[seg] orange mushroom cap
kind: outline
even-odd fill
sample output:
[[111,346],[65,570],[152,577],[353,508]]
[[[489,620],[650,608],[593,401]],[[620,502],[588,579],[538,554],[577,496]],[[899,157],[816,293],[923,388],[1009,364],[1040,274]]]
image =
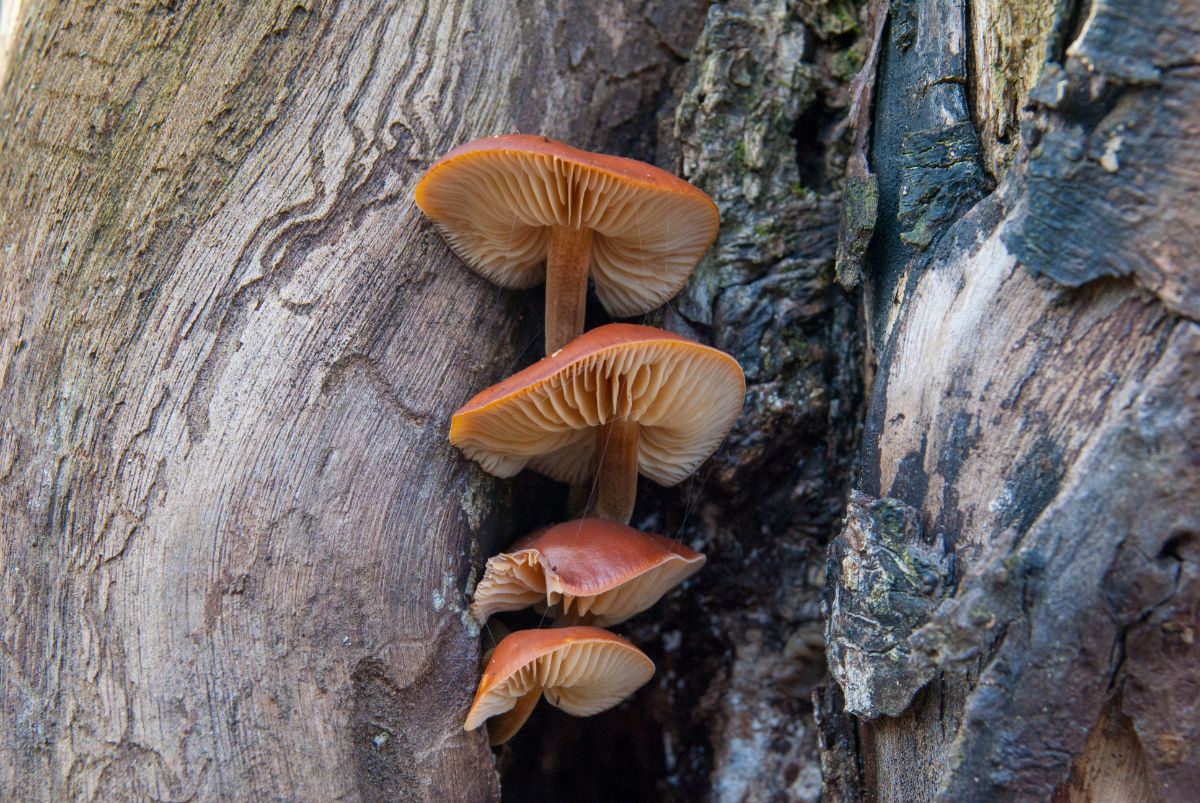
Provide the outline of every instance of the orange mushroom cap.
[[508,552],[492,557],[475,592],[470,614],[482,623],[494,613],[519,609],[543,602],[547,608],[559,605],[564,618],[584,619],[600,627],[615,625],[653,606],[666,592],[702,568],[706,556],[670,539],[607,520],[593,518],[565,522],[533,533],[513,543]]
[[682,288],[705,250],[716,239],[720,215],[713,201],[701,190],[666,171],[635,160],[584,151],[544,137],[519,134],[484,138],[459,146],[438,160],[424,175],[415,190],[416,203],[437,226],[451,247],[472,269],[501,286],[523,289],[544,281],[549,226],[592,229],[591,275],[601,302],[613,316],[632,317],[659,306]]
[[592,429],[620,418],[640,425],[638,471],[661,485],[672,486],[690,475],[718,446],[740,413],[745,393],[744,373],[731,356],[676,334],[648,327],[628,324],[609,324],[589,331],[554,354],[475,396],[452,416],[450,441],[494,476],[511,477],[527,466],[562,482],[581,483],[592,474],[595,445]]
[[[614,707],[653,677],[654,663],[626,639],[595,627],[568,627],[518,631],[506,636],[495,649],[485,669],[464,725],[465,730],[473,730],[490,718],[508,712],[540,690],[551,704],[575,716],[589,716]],[[516,732],[524,718],[519,722],[505,724],[505,738]],[[526,718],[534,706],[527,704],[520,713]]]

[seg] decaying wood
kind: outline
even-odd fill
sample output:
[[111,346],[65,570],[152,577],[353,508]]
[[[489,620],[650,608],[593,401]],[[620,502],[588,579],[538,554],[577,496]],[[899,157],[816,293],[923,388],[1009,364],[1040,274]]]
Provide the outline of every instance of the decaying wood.
[[749,389],[743,416],[714,459],[676,490],[641,483],[633,524],[681,539],[709,556],[705,568],[681,589],[623,627],[659,666],[655,679],[628,708],[581,721],[540,710],[516,740],[505,780],[515,799],[569,797],[574,800],[645,799],[675,801],[818,800],[821,793],[820,758],[811,694],[824,675],[821,622],[824,551],[844,504],[861,395],[858,325],[853,301],[833,281],[850,80],[862,60],[862,21],[850,5],[779,0],[740,0],[712,5],[682,78],[678,103],[663,105],[657,163],[694,181],[715,199],[723,216],[720,235],[689,285],[662,316],[662,324],[733,353],[745,370]]
[[652,148],[657,107],[700,22],[657,3],[471,3],[433,0],[415,4],[152,4],[24,3],[0,103],[0,560],[0,797],[19,799],[491,799],[499,792],[484,734],[460,729],[475,681],[480,640],[463,611],[471,567],[510,536],[498,485],[475,472],[444,441],[450,411],[536,352],[538,325],[518,326],[530,298],[494,289],[463,268],[411,204],[415,179],[437,154],[470,138],[519,129],[636,157]]
[[[879,369],[871,392],[857,485],[860,509],[910,509],[921,527],[882,529],[864,554],[861,520],[852,516],[831,553],[831,655],[850,710],[859,715],[856,750],[866,797],[882,800],[1192,799],[1197,785],[1200,675],[1197,535],[1200,520],[1200,330],[1195,315],[1197,143],[1200,91],[1195,7],[1099,0],[1090,4],[1023,4],[1022,21],[1058,19],[1058,41],[1038,22],[1032,38],[1048,42],[1037,85],[1030,85],[1026,50],[968,24],[962,3],[893,4],[877,84],[871,163],[880,185],[879,220],[863,272]],[[979,62],[1010,63],[1017,108],[1031,106],[1023,122],[1025,145],[993,191],[988,170],[1006,161],[998,129],[976,133],[1005,119],[1004,104],[985,92],[981,119],[973,120],[967,90],[987,85],[963,58],[968,35]],[[905,579],[926,574],[932,591],[896,629],[871,594],[903,592]],[[941,574],[912,572],[928,566],[930,537],[951,547]],[[860,565],[875,567],[877,582],[862,582]]]
[[992,177],[1000,177],[1014,160],[1019,149],[1022,110],[1047,61],[1054,58],[1053,49],[1060,49],[1073,21],[1070,17],[1071,4],[1040,0],[973,0],[964,4],[966,32],[964,39],[969,54],[968,85],[984,163]]
[[[1200,507],[1200,285],[1195,196],[1200,164],[1200,72],[1196,12],[1181,0],[875,2],[874,17],[833,3],[780,0],[481,3],[436,0],[410,5],[291,3],[273,6],[24,4],[0,96],[0,606],[0,794],[21,799],[495,799],[499,788],[484,736],[459,727],[473,687],[481,637],[462,611],[473,573],[501,543],[561,515],[561,492],[531,479],[501,485],[474,471],[444,443],[449,412],[540,350],[540,295],[499,292],[461,267],[410,202],[418,173],[448,147],[487,133],[534,131],[675,168],[715,196],[723,215],[722,237],[661,323],[733,352],[748,374],[748,405],[726,448],[682,490],[643,488],[634,521],[708,552],[706,572],[624,630],[658,662],[658,679],[631,705],[582,723],[540,710],[498,760],[510,793],[585,795],[604,776],[610,797],[647,792],[672,800],[818,799],[902,800],[1185,800],[1200,784]],[[865,384],[869,392],[854,494],[826,571],[824,546],[843,512]],[[861,283],[871,353],[861,359],[859,310],[834,282],[835,254],[844,286]],[[822,599],[827,581],[829,657],[837,687],[823,679]],[[849,78],[864,60],[870,68],[853,94]]]
[[[680,800],[817,800],[820,765],[811,697],[822,671],[819,556],[844,503],[857,420],[843,414],[861,405],[858,323],[851,300],[832,281],[846,151],[844,120],[849,108],[848,82],[862,52],[861,21],[853,7],[768,0],[714,5],[689,69],[690,80],[675,117],[684,175],[711,193],[722,210],[722,229],[717,244],[676,303],[680,325],[705,335],[740,361],[748,381],[746,409],[704,482],[689,492],[695,512],[678,527],[711,556],[693,588],[698,611],[676,620],[684,642],[669,664],[682,689],[702,692],[694,718],[712,751],[707,785],[684,791]],[[698,753],[697,725],[675,720],[666,729],[683,760]],[[716,649],[701,647],[696,631],[717,634]],[[689,648],[704,655],[703,663],[691,669]]]

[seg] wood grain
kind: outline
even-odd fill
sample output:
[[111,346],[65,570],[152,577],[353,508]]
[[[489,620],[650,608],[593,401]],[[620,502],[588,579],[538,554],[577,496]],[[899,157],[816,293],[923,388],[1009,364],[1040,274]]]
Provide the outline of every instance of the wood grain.
[[510,371],[541,332],[517,331],[524,299],[492,288],[460,265],[411,203],[414,181],[436,155],[465,140],[520,128],[637,156],[654,137],[644,127],[676,56],[669,19],[633,49],[622,31],[651,12],[638,3],[621,4],[603,18],[583,5],[431,1],[412,3],[144,4],[28,3],[21,13],[0,114],[0,532],[4,566],[0,646],[0,792],[24,800],[99,799],[492,799],[499,794],[485,735],[460,728],[477,672],[478,636],[463,610],[471,570],[502,529],[496,485],[471,469],[445,442],[449,413],[472,393]]

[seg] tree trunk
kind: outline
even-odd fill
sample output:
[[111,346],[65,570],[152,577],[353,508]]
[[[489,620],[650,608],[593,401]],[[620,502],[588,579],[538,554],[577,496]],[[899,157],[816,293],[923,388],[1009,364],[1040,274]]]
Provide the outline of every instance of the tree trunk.
[[15,27],[0,104],[0,527],[4,565],[0,643],[0,797],[25,800],[99,799],[487,800],[499,792],[483,732],[464,733],[461,723],[478,677],[479,633],[463,611],[473,571],[514,534],[499,485],[472,468],[445,442],[449,415],[463,400],[534,356],[541,338],[530,295],[499,291],[465,269],[411,203],[415,180],[439,153],[471,138],[518,129],[567,139],[580,146],[645,157],[654,149],[656,113],[703,19],[702,9],[653,2],[525,4],[436,0],[414,4],[187,4],[111,6],[64,2],[25,3]]
[[[623,0],[612,4],[437,1],[413,4],[172,5],[118,8],[59,2],[25,3],[0,66],[0,587],[0,797],[20,799],[496,799],[519,799],[808,800],[849,800],[1184,800],[1197,778],[1200,582],[1200,340],[1196,177],[1200,164],[1196,15],[1182,3],[1123,0],[895,0],[861,8],[822,0]],[[464,613],[483,560],[520,534],[563,517],[564,491],[533,476],[502,484],[475,470],[445,443],[449,413],[476,391],[539,356],[542,294],[499,291],[465,269],[411,204],[415,179],[442,151],[472,138],[514,129],[657,162],[704,187],[722,208],[722,235],[680,297],[649,320],[730,351],[747,370],[747,406],[725,448],[681,489],[641,488],[633,523],[680,538],[710,555],[702,574],[622,629],[658,663],[657,678],[630,703],[585,721],[542,707],[494,763],[483,735],[460,730],[484,649],[493,643]]]
[[832,798],[879,800],[1192,800],[1200,778],[1200,650],[1195,641],[1200,606],[1200,242],[1196,203],[1200,162],[1200,17],[1193,3],[1083,2],[939,2],[877,4],[880,35],[869,142],[858,186],[878,189],[877,227],[861,265],[848,242],[841,275],[863,277],[874,371],[858,472],[843,530],[830,551],[830,666],[841,688],[823,694]]

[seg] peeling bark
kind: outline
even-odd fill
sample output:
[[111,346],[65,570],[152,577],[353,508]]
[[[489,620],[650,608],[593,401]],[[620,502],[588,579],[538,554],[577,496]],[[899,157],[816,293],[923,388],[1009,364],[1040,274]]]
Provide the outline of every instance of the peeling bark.
[[[1100,0],[1086,7],[1022,4],[1013,24],[1037,20],[1029,37],[1046,44],[1036,85],[1028,80],[1028,51],[970,26],[996,6],[975,7],[971,19],[961,3],[892,4],[878,72],[870,161],[881,190],[878,220],[863,271],[879,369],[872,388],[856,487],[867,500],[890,498],[911,508],[922,529],[950,546],[953,560],[944,598],[890,624],[878,638],[903,660],[832,665],[859,720],[857,745],[865,797],[881,800],[1191,799],[1197,780],[1195,688],[1200,681],[1193,634],[1200,615],[1193,586],[1200,477],[1200,335],[1189,299],[1196,280],[1195,205],[1200,84],[1188,56],[1197,50],[1195,9]],[[1029,110],[1022,122],[1024,142],[994,191],[986,171],[966,168],[977,126],[996,121],[995,99],[973,94],[995,77],[978,75],[983,51],[1012,68],[1012,89]],[[871,607],[877,584],[847,584],[836,562],[864,542],[853,512],[831,552],[831,657],[853,650],[861,633],[837,626]],[[983,132],[979,164],[994,169],[1005,162],[996,131]],[[929,682],[898,712],[896,689],[909,693],[925,677]],[[1118,134],[1130,145],[1123,159],[1110,145]]]

